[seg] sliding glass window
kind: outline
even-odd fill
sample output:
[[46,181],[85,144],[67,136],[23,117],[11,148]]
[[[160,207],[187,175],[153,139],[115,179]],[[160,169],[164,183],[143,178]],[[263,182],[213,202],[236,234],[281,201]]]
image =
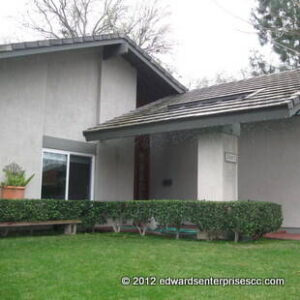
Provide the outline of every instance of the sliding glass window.
[[43,165],[42,188],[42,199],[59,199],[82,200],[89,199],[90,201],[93,197],[92,193],[93,185],[93,165],[94,157],[91,155],[87,155],[69,152],[44,149],[43,152]]

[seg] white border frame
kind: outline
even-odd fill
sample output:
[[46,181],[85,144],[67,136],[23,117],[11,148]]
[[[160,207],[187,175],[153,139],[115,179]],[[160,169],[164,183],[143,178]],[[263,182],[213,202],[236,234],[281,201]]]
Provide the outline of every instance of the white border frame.
[[55,149],[47,148],[43,148],[42,151],[42,163],[41,170],[42,168],[41,177],[41,191],[42,189],[43,166],[43,157],[45,152],[60,154],[68,156],[67,157],[67,163],[66,178],[65,199],[66,200],[70,200],[68,199],[69,187],[69,178],[70,160],[70,156],[73,155],[81,156],[86,157],[90,157],[91,159],[91,172],[90,193],[90,199],[88,200],[94,201],[94,188],[95,168],[95,155],[91,154],[82,153],[76,152],[59,150]]

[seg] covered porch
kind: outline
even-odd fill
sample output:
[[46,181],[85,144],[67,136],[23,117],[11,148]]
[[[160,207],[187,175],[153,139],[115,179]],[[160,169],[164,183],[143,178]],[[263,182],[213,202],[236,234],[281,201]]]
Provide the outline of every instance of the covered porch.
[[293,230],[300,227],[299,219],[300,207],[298,196],[300,192],[297,180],[300,176],[300,163],[298,157],[300,146],[300,122],[297,114],[300,108],[300,99],[297,91],[298,78],[286,85],[285,73],[261,80],[254,79],[237,83],[231,83],[164,98],[143,106],[133,111],[89,129],[83,132],[87,141],[98,141],[96,199],[112,201],[117,200],[123,201],[134,199],[203,199],[217,201],[244,200],[248,199],[275,202],[282,205],[284,216],[284,228]]
[[240,200],[255,200],[275,202],[282,205],[284,217],[283,228],[292,233],[300,233],[299,219],[300,205],[298,198],[300,191],[298,180],[300,176],[300,162],[297,158],[300,147],[300,142],[297,138],[300,134],[300,118],[294,118],[290,120],[267,121],[245,124],[185,131],[167,132],[135,137],[127,137],[100,141],[97,146],[95,188],[95,200],[112,201],[123,201],[135,199],[180,199],[225,201]]
[[[136,112],[140,113],[140,109],[128,114],[114,119],[84,132],[87,141],[98,141],[97,150],[95,194],[95,200],[120,201],[135,199],[191,199],[221,201],[237,200],[239,196],[238,186],[239,154],[239,142],[241,135],[241,126],[258,122],[290,118],[290,106],[285,102],[270,107],[240,111],[233,110],[227,103],[218,103],[217,112],[215,107],[208,116],[206,107],[198,104],[197,107],[204,108],[204,116],[197,117],[193,114],[183,119],[169,119],[157,122],[152,119],[147,122],[148,116],[132,115]],[[144,106],[151,110],[152,104]],[[230,109],[227,114],[226,109]]]
[[99,200],[119,200],[174,199],[188,199],[192,200],[203,199],[220,201],[225,200],[238,200],[237,178],[238,162],[238,146],[239,126],[233,127],[219,128],[191,131],[160,133],[130,138],[103,141],[99,142],[97,155],[98,159],[98,181],[95,185],[99,187],[98,196]]

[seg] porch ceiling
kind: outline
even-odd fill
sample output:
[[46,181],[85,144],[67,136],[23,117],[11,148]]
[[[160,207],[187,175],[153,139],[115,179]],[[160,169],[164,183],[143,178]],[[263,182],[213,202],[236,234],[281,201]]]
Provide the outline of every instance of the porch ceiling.
[[220,126],[236,123],[244,123],[275,119],[289,118],[295,115],[300,109],[300,70],[295,70],[266,76],[262,76],[236,82],[227,83],[206,88],[191,91],[180,95],[170,96],[159,100],[97,126],[84,131],[84,135],[88,141],[139,135],[151,134],[161,132],[196,129],[205,127]]

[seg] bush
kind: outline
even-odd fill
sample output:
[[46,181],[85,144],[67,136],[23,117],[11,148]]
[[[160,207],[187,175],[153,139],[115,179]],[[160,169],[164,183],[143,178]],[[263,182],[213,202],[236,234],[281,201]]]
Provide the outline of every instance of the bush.
[[228,213],[227,221],[228,227],[235,235],[235,241],[238,241],[240,235],[245,235],[250,237],[253,239],[257,239],[261,237],[266,233],[278,230],[281,225],[283,220],[282,215],[281,206],[277,204],[268,202],[250,201],[238,201],[234,202],[231,202],[227,209]]
[[120,232],[122,223],[123,224],[127,222],[125,221],[128,220],[128,202],[122,201],[116,202],[112,201],[109,201],[105,202],[94,202],[94,206],[98,209],[97,210],[101,212],[101,217],[106,223],[109,219],[112,223],[114,232]]
[[96,224],[103,224],[111,219],[114,232],[120,232],[122,223],[123,224],[130,220],[136,227],[141,235],[145,235],[150,222],[153,217],[158,223],[160,227],[175,227],[177,232],[176,237],[179,237],[180,228],[184,222],[189,222],[196,225],[200,231],[204,231],[208,233],[211,240],[223,233],[234,233],[236,242],[240,236],[247,236],[253,239],[260,238],[264,233],[275,231],[280,228],[282,221],[282,217],[281,206],[274,203],[254,201],[233,201],[227,202],[205,201],[165,200],[132,201],[114,202],[71,201],[57,200],[0,200],[0,222],[37,221],[73,219],[80,219],[85,227],[93,226]]
[[179,233],[182,226],[184,222],[189,220],[190,212],[189,208],[192,202],[191,201],[169,200],[162,200],[155,203],[155,212],[154,219],[159,223],[160,227],[175,227],[176,231],[176,238],[179,238]]
[[140,235],[143,236],[145,235],[152,218],[157,215],[156,211],[155,210],[155,202],[153,201],[148,201],[144,200],[146,201],[132,201],[126,202],[127,204],[126,211],[127,209],[127,218],[131,220],[132,220],[133,224],[137,229]]
[[76,201],[54,200],[0,200],[0,222],[17,222],[26,221],[28,222],[54,220],[62,220],[77,219],[81,220],[84,227],[90,227],[99,222],[102,224],[101,215],[95,213],[93,206],[93,202],[89,201]]
[[229,204],[228,202],[206,201],[194,201],[190,206],[189,221],[194,224],[198,227],[200,231],[205,231],[208,235],[209,239],[213,239],[218,237],[222,233],[229,231],[228,224],[228,211],[227,209]]

